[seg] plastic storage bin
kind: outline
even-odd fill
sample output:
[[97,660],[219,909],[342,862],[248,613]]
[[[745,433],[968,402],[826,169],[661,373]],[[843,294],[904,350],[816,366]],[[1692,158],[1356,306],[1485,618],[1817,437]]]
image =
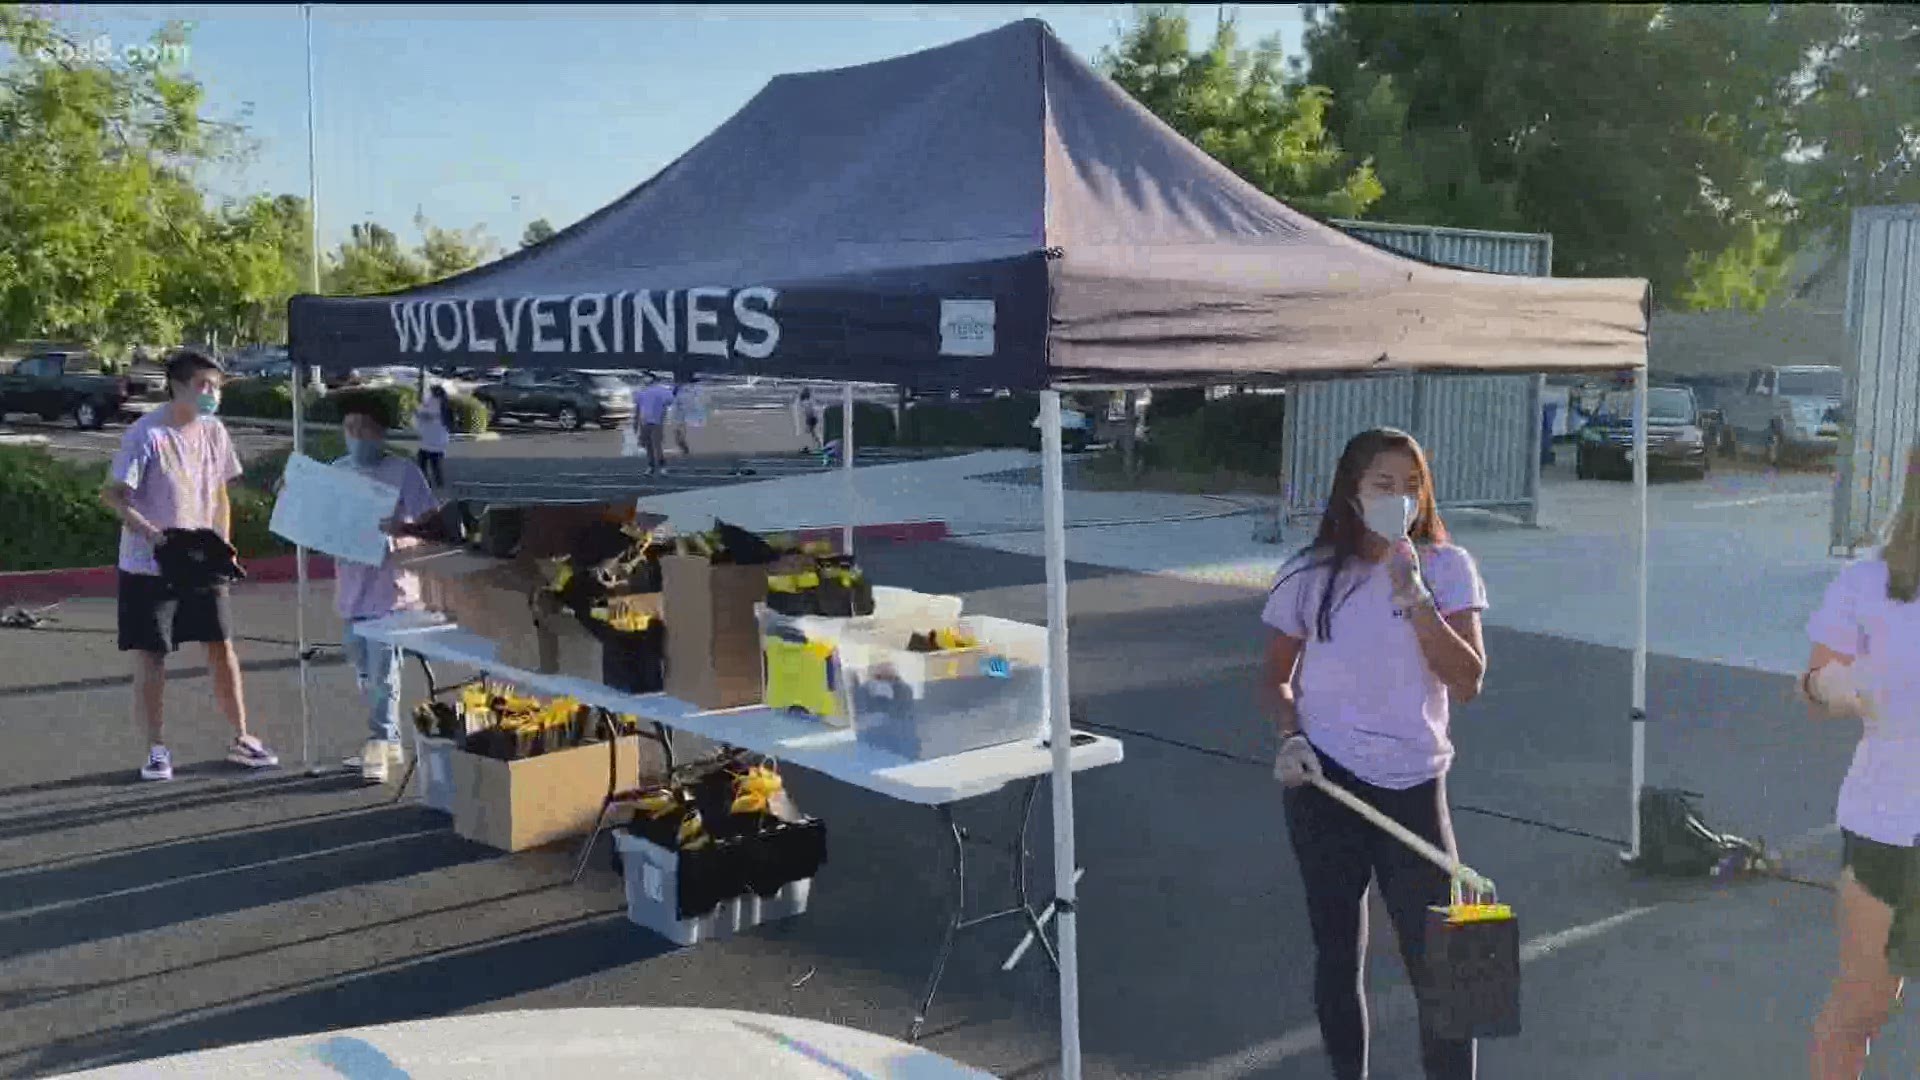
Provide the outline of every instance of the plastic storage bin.
[[761,924],[805,914],[810,896],[811,878],[789,883],[768,899],[751,893],[721,903],[710,913],[699,918],[678,919],[678,854],[624,830],[613,834],[622,866],[630,921],[684,947],[705,941],[723,939]]
[[842,644],[843,676],[858,741],[911,760],[926,760],[1040,737],[1045,726],[1048,693],[1046,628],[985,617],[958,619],[958,628],[981,643],[975,648],[922,654],[853,634]]
[[[755,607],[761,643],[763,701],[774,708],[801,710],[831,726],[846,727],[852,723],[854,708],[842,673],[849,658],[860,664],[869,639],[883,634],[904,637],[916,630],[953,625],[960,619],[961,598],[876,585],[874,614],[849,618],[781,615],[760,604]],[[829,649],[800,647],[801,641]]]
[[454,740],[421,735],[416,732],[415,742],[416,766],[421,801],[428,809],[452,815],[454,806],[454,783],[452,773],[451,757],[456,745]]

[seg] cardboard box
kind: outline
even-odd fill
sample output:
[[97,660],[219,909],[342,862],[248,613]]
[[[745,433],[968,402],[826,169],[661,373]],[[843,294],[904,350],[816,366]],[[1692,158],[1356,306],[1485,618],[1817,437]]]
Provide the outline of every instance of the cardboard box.
[[[453,823],[456,835],[505,851],[518,851],[589,833],[594,826],[608,789],[610,749],[604,742],[509,762],[456,750],[452,751]],[[627,735],[616,743],[618,789],[625,790],[665,780],[664,759],[657,742]]]
[[422,602],[427,609],[448,616],[465,630],[498,643],[501,664],[532,670],[540,659],[529,597],[540,582],[536,569],[507,560],[496,559],[453,545],[425,545],[397,555],[395,562],[419,575]]
[[695,556],[670,555],[663,557],[663,616],[666,626],[665,693],[707,709],[733,708],[758,703],[762,696],[762,671],[755,605],[765,602],[767,567],[715,564]]

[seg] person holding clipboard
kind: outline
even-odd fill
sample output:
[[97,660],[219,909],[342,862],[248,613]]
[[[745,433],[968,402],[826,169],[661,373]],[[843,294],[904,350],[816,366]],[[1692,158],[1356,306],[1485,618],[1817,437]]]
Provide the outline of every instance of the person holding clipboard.
[[[1359,1080],[1367,1075],[1369,1037],[1362,975],[1367,943],[1366,895],[1371,885],[1382,892],[1411,981],[1422,979],[1427,908],[1449,903],[1452,883],[1447,872],[1309,782],[1316,775],[1337,785],[1448,856],[1458,858],[1444,786],[1454,752],[1449,738],[1450,708],[1479,694],[1487,663],[1480,622],[1487,596],[1472,557],[1451,543],[1436,507],[1430,470],[1419,444],[1406,433],[1381,427],[1353,437],[1342,453],[1316,540],[1283,567],[1261,617],[1269,630],[1267,688],[1281,745],[1274,772],[1282,782],[1285,819],[1303,882],[1315,952],[1314,999],[1321,1035],[1336,1080]],[[1428,1080],[1462,1080],[1476,1075],[1476,1043],[1433,1035],[1422,1017],[1422,1060]]]

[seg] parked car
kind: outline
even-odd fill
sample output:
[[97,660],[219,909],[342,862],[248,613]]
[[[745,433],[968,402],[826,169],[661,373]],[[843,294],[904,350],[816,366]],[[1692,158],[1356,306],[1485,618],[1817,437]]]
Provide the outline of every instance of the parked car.
[[550,420],[575,431],[593,422],[608,430],[632,419],[634,406],[631,387],[618,376],[574,371],[537,371],[521,369],[509,371],[503,382],[479,386],[473,395],[486,405],[493,419]]
[[[1093,438],[1093,426],[1089,417],[1081,411],[1064,406],[1060,408],[1062,445],[1064,452],[1078,453],[1086,450]],[[1030,447],[1037,450],[1041,447],[1041,419],[1036,415],[1032,425],[1035,432]]]
[[[1647,437],[1648,471],[1679,471],[1703,479],[1712,467],[1705,436],[1699,424],[1700,411],[1692,390],[1684,386],[1660,386],[1647,389]],[[1583,426],[1576,444],[1575,476],[1583,480],[1605,476],[1632,477],[1634,426],[1634,393],[1630,390],[1611,390],[1604,395]]]
[[[251,377],[290,377],[291,365],[289,352],[286,348],[274,346],[251,346],[231,354],[225,365],[230,374]],[[278,376],[266,375],[271,371],[280,371]]]
[[1758,448],[1769,464],[1778,465],[1790,459],[1832,454],[1838,447],[1840,425],[1844,417],[1843,398],[1846,382],[1843,370],[1835,366],[1803,365],[1753,368],[1743,392],[1729,395],[1722,408],[1724,416],[1720,448],[1729,454]]
[[0,376],[0,419],[11,413],[32,413],[49,422],[70,416],[79,428],[89,430],[100,428],[110,421],[130,416],[129,403],[148,396],[146,384],[125,376],[108,373],[99,358],[86,352],[38,352],[19,361],[9,373]]

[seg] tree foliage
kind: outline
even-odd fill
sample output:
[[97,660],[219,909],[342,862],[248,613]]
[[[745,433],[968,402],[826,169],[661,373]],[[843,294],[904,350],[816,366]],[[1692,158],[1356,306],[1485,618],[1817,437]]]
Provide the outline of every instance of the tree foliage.
[[1310,213],[1339,217],[1358,216],[1382,196],[1382,188],[1368,161],[1350,161],[1326,127],[1331,95],[1323,85],[1288,86],[1283,76],[1284,59],[1277,39],[1243,48],[1234,21],[1224,18],[1207,48],[1192,50],[1188,20],[1179,7],[1144,6],[1116,46],[1102,53],[1100,68],[1168,125],[1255,186]]
[[[311,219],[305,198],[264,194],[227,202],[207,199],[198,178],[208,167],[238,161],[251,149],[242,125],[209,114],[201,85],[175,68],[187,36],[183,27],[169,24],[155,35],[155,50],[131,51],[132,59],[106,58],[75,48],[58,23],[31,5],[0,4],[0,346],[25,339],[61,339],[104,348],[194,340],[222,343],[284,341],[286,299],[309,284]],[[381,225],[365,224],[323,262],[322,291],[357,294],[409,287],[470,269],[492,254],[483,235],[436,227],[416,218],[421,241],[408,251]]]
[[527,248],[542,243],[551,238],[557,231],[549,221],[543,217],[534,220],[527,225],[524,231],[520,247]]
[[1354,158],[1370,158],[1386,190],[1374,213],[1396,221],[1552,233],[1557,274],[1648,277],[1660,302],[1681,307],[1760,307],[1781,290],[1790,257],[1818,233],[1841,237],[1853,207],[1920,196],[1920,17],[1906,5],[1348,5],[1310,8],[1299,75],[1333,89],[1330,129]]

